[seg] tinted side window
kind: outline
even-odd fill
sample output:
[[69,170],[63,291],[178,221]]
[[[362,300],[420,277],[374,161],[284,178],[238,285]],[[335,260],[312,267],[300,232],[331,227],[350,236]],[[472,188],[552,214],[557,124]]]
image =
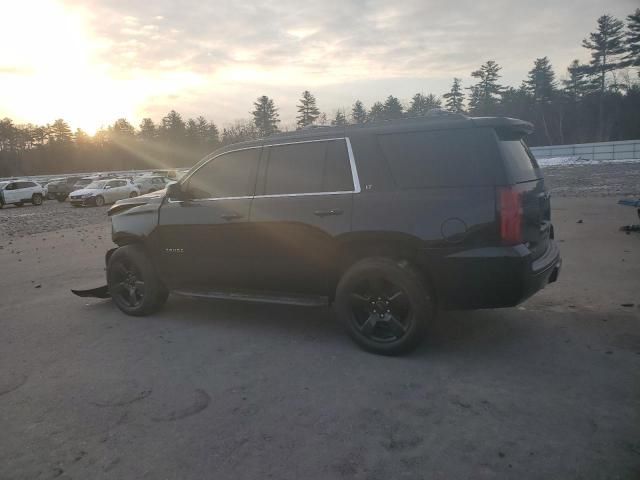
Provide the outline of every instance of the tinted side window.
[[227,153],[213,159],[196,171],[188,181],[187,190],[192,198],[216,198],[249,196],[254,195],[255,181],[261,148],[250,149]]
[[313,193],[323,191],[324,166],[327,142],[307,142],[301,143],[270,147],[269,158],[266,174],[265,195],[278,194]]
[[354,188],[353,181],[346,143],[343,139],[328,142],[327,147],[326,158],[325,175],[323,191],[329,191],[333,192],[344,191],[352,191]]
[[515,183],[525,182],[535,180],[541,177],[540,171],[537,162],[535,158],[523,141],[519,139],[509,139],[505,140],[501,139],[499,143],[500,150],[503,158],[504,164],[510,180]]
[[350,164],[345,139],[337,140],[315,141],[270,147],[265,183],[265,195],[334,192],[351,192],[354,188]]
[[495,142],[490,131],[482,129],[458,129],[451,130],[425,131],[379,135],[378,140],[381,149],[390,167],[393,178],[398,186],[405,189],[431,187],[493,185],[495,164],[491,161],[491,149]]

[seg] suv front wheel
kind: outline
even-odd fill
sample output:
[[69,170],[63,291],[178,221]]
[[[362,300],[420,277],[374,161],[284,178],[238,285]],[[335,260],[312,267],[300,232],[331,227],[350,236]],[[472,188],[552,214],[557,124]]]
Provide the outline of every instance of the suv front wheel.
[[111,297],[118,307],[126,314],[134,316],[144,316],[158,311],[166,302],[168,295],[168,291],[159,278],[153,265],[141,245],[127,245],[118,248],[110,257],[107,266],[107,281]]
[[427,326],[435,314],[434,303],[430,289],[418,271],[407,262],[381,257],[370,257],[357,262],[346,271],[338,283],[335,303],[338,314],[352,339],[361,347],[374,353],[386,355],[396,355],[413,350],[423,338]]

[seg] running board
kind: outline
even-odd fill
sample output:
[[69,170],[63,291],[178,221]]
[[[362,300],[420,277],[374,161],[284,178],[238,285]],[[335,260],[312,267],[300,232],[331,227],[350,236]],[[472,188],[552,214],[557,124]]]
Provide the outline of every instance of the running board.
[[230,300],[258,303],[267,303],[293,305],[309,307],[314,307],[329,306],[328,297],[324,296],[285,294],[248,292],[236,291],[232,292],[228,291],[203,291],[181,290],[172,290],[171,293],[183,296],[191,297],[215,299]]

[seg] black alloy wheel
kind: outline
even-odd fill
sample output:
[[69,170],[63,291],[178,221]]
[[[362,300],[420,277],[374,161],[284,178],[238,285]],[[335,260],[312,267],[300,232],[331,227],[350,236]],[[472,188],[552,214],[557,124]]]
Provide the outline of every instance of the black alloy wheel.
[[130,308],[137,308],[141,306],[143,302],[145,293],[145,282],[139,269],[130,261],[122,260],[115,264],[112,270],[112,281],[110,287],[110,292],[112,297],[116,303],[125,305]]
[[368,257],[357,262],[347,269],[338,282],[335,299],[336,310],[351,338],[362,348],[373,353],[388,355],[396,355],[408,352],[415,348],[421,341],[428,325],[435,315],[433,293],[424,275],[407,261],[384,257]]
[[378,343],[386,343],[400,340],[410,328],[412,322],[411,309],[409,298],[402,288],[386,278],[380,276],[363,279],[349,296],[351,309],[351,315],[350,320],[355,328],[365,337]]

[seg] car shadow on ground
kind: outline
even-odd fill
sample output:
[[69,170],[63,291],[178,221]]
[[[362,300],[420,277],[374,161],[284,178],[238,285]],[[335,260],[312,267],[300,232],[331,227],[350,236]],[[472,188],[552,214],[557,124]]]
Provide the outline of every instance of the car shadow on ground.
[[[303,307],[287,305],[252,303],[220,300],[189,298],[172,295],[163,310],[144,319],[129,317],[118,311],[110,300],[93,304],[90,308],[119,315],[122,321],[144,321],[167,328],[193,327],[203,328],[213,335],[225,333],[245,333],[249,336],[270,337],[286,337],[293,340],[309,341],[348,348],[356,348],[348,339],[345,330],[331,307]],[[423,343],[411,356],[415,358],[458,351],[494,351],[510,347],[524,340],[532,332],[524,325],[532,319],[522,321],[530,312],[513,309],[499,309],[501,310],[441,311],[429,327]]]

